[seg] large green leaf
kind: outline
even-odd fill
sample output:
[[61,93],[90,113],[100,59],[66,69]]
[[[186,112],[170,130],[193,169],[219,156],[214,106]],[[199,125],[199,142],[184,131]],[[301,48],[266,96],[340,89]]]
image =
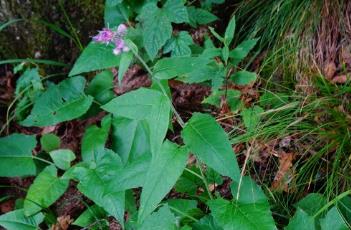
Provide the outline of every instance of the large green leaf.
[[228,176],[235,180],[238,180],[240,176],[240,171],[236,159],[235,154],[228,139],[227,135],[214,118],[209,115],[205,114],[198,113],[194,113],[191,119],[187,122],[185,127],[182,132],[182,136],[185,143],[194,154],[202,161],[215,170],[223,175]]
[[75,63],[72,69],[69,74],[69,76],[79,75],[78,74],[92,71],[105,69],[118,66],[120,61],[120,55],[114,55],[112,51],[114,47],[112,44],[108,45],[100,43],[91,42],[84,50]]
[[214,219],[211,215],[208,215],[202,218],[192,226],[193,228],[193,230],[223,230],[223,228],[222,228],[216,223]]
[[39,213],[35,215],[30,217],[26,217],[24,214],[24,210],[23,209],[19,209],[7,213],[0,216],[0,226],[2,226],[9,230],[37,230],[39,225],[44,219],[44,215],[41,213]]
[[144,120],[133,120],[128,118],[122,117],[115,117],[112,122],[112,135],[111,133],[112,141],[112,148],[115,152],[119,154],[124,164],[125,164],[129,161],[132,161],[140,156],[151,153],[150,145],[149,140],[149,134],[147,122]]
[[51,165],[46,167],[35,179],[33,183],[30,187],[24,201],[24,212],[26,216],[30,216],[40,211],[41,209],[49,207],[52,204],[64,193],[68,186],[69,180],[65,178],[57,178],[57,170],[55,166]]
[[231,186],[231,191],[234,198],[238,197],[238,201],[242,204],[268,203],[268,201],[264,193],[260,187],[250,178],[250,177],[247,176],[243,177],[240,186],[240,190],[238,195],[239,182],[233,182]]
[[209,201],[208,204],[210,208],[212,216],[214,217],[216,222],[225,230],[233,230],[237,229],[244,230],[271,230],[276,229],[272,216],[270,212],[268,202],[244,204],[239,202],[234,201],[230,202],[221,198],[217,198],[219,199]]
[[143,32],[143,42],[146,50],[151,60],[153,60],[162,46],[164,45],[171,36],[172,32],[172,27],[171,22],[180,23],[188,21],[188,17],[186,9],[183,4],[181,0],[168,0],[162,8],[157,7],[156,2],[152,2],[148,3],[143,7],[138,19],[141,23]]
[[84,89],[86,81],[83,77],[78,76],[73,78],[67,79],[61,82],[57,85],[51,85],[46,92],[41,95],[36,101],[30,115],[21,123],[24,126],[38,126],[42,127],[45,126],[54,125],[61,122],[77,118],[84,114],[89,108],[93,100],[91,96],[86,96],[84,93]]
[[118,176],[115,174],[116,170],[122,167],[122,163],[120,159],[117,154],[111,151],[106,151],[101,159],[95,164],[95,163],[89,168],[81,168],[79,167],[75,169],[79,172],[79,180],[78,189],[86,196],[93,201],[99,206],[103,208],[108,213],[114,217],[122,224],[124,220],[124,212],[125,194],[123,190],[121,191],[117,186],[108,188],[108,185],[113,178]]
[[337,208],[338,207],[334,207],[330,209],[324,219],[321,219],[321,229],[324,230],[348,230],[349,228],[345,222],[340,212]]
[[310,193],[296,204],[295,206],[301,209],[311,216],[315,215],[323,206],[327,204],[327,200],[326,199],[322,194],[314,193]]
[[0,139],[0,177],[8,177],[25,176],[36,175],[36,167],[32,157],[32,151],[36,145],[36,141],[35,136],[26,135],[22,134],[12,134],[12,135],[1,138]]
[[188,154],[185,148],[181,148],[174,144],[166,140],[157,154],[154,154],[148,171],[145,180],[141,196],[140,209],[139,208],[138,222],[142,223],[149,214],[156,208],[158,204],[163,198],[172,188],[182,173],[185,167],[187,159]]
[[176,224],[176,219],[174,215],[171,212],[168,206],[164,204],[158,211],[147,217],[143,223],[138,229],[143,230],[175,230],[177,229]]
[[81,153],[83,161],[87,162],[91,161],[95,161],[95,162],[103,156],[101,156],[104,152],[105,148],[105,144],[107,140],[109,134],[111,123],[111,116],[107,116],[102,119],[101,124],[101,128],[100,128],[95,125],[93,125],[87,128],[84,134],[82,141]]
[[148,123],[149,131],[150,135],[149,136],[150,144],[152,153],[155,153],[161,145],[165,137],[168,128],[170,112],[170,102],[168,98],[160,92],[156,90],[148,89],[144,88],[140,88],[140,89],[127,93],[112,100],[101,108],[117,116],[120,116],[136,120],[144,120]]

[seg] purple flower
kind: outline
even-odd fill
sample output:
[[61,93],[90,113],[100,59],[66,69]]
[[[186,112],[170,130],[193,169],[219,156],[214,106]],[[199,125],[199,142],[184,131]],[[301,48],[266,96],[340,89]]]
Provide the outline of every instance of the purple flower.
[[105,43],[107,44],[113,40],[116,34],[111,30],[107,28],[103,28],[97,35],[93,37],[93,41],[98,42]]
[[121,24],[117,27],[116,31],[114,31],[108,28],[103,28],[97,35],[93,37],[93,41],[96,42],[108,44],[112,41],[115,46],[115,47],[112,52],[116,55],[122,54],[120,53],[124,52],[128,52],[130,50],[123,39],[123,38],[127,32],[127,27],[125,24]]

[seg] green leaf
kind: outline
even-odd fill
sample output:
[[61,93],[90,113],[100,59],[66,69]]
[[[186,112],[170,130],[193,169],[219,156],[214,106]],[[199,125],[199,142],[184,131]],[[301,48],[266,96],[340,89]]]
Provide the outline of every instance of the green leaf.
[[234,180],[238,180],[240,176],[240,173],[236,158],[226,133],[220,126],[212,116],[205,114],[198,113],[194,113],[190,120],[186,124],[181,134],[184,141],[187,147],[204,163],[218,172],[225,176],[229,176]]
[[41,76],[39,73],[37,68],[32,68],[34,69],[27,69],[19,78],[16,83],[15,95],[19,99],[17,105],[16,103],[16,108],[15,112],[17,120],[22,120],[29,114],[30,110],[32,104],[35,100],[42,92],[44,88],[41,81]]
[[112,123],[112,149],[119,155],[125,165],[128,161],[132,161],[142,155],[149,154],[151,153],[149,138],[148,123],[144,120],[134,120],[122,117],[114,117]]
[[83,51],[83,52],[75,63],[72,69],[69,74],[69,76],[73,76],[82,73],[105,69],[118,66],[120,62],[120,55],[114,55],[112,51],[114,47],[112,44],[108,45],[100,43],[91,42]]
[[163,9],[166,13],[170,21],[176,23],[180,23],[187,22],[189,21],[188,17],[188,13],[186,8],[182,0],[167,0],[163,8]]
[[108,213],[114,217],[123,225],[124,219],[124,215],[125,195],[124,191],[115,186],[108,186],[113,180],[114,178],[118,178],[119,175],[116,175],[116,170],[122,168],[122,163],[120,159],[117,154],[112,151],[107,151],[103,155],[101,159],[97,163],[92,164],[90,168],[78,167],[74,169],[79,172],[78,176],[80,181],[77,187],[82,193],[90,199],[96,204],[104,209]]
[[235,230],[233,229],[248,230],[256,229],[265,230],[270,230],[277,229],[275,226],[274,221],[270,212],[269,206],[268,202],[244,204],[239,202],[232,202],[225,200],[221,198],[217,198],[219,199],[209,201],[208,204],[210,208],[212,215],[217,223],[225,230]]
[[[198,187],[204,186],[203,182],[200,178],[189,172],[185,170],[184,169],[183,173],[176,183],[175,188],[176,191],[181,193],[185,193],[191,196],[192,195],[196,195]],[[201,174],[199,170],[196,166],[191,166],[193,167],[189,167],[190,170],[195,172],[199,174]]]
[[167,40],[171,37],[172,33],[172,27],[171,22],[177,23],[188,22],[188,17],[187,12],[181,0],[168,0],[165,4],[163,8],[158,8],[155,2],[151,2],[146,4],[142,9],[138,19],[141,23],[143,31],[143,40],[144,46],[151,60],[153,60],[156,56],[161,47],[166,44]]
[[22,120],[21,125],[26,126],[37,126],[41,127],[45,126],[54,125],[61,122],[71,120],[79,117],[85,113],[89,108],[93,100],[91,96],[86,96],[84,93],[84,88],[86,82],[84,78],[79,76],[65,80],[61,82],[57,85],[52,85],[36,100],[33,108],[30,115],[23,121]]
[[188,155],[186,150],[168,141],[165,141],[158,153],[153,155],[151,163],[145,179],[145,181],[142,192],[141,197],[138,219],[138,223],[142,223],[149,214],[156,208],[158,204],[163,198],[172,188],[182,173],[185,167]]
[[225,63],[227,63],[229,56],[229,48],[226,44],[222,49],[222,57]]
[[133,53],[131,52],[123,52],[121,55],[120,66],[119,64],[118,75],[118,79],[120,86],[122,83],[123,77],[126,72],[128,69],[133,59]]
[[35,136],[20,134],[12,134],[5,137],[0,138],[0,177],[7,177],[28,176],[36,174],[36,167],[32,157],[32,151],[36,145],[36,141]]
[[209,27],[209,29],[213,36],[214,36],[220,41],[223,43],[225,42],[224,38],[217,33],[214,29],[213,27]]
[[231,63],[234,65],[236,65],[240,63],[247,55],[256,44],[258,40],[259,39],[251,39],[249,40],[243,41],[243,42],[239,44],[236,48],[231,51],[230,50],[229,56],[231,59]]
[[30,216],[39,212],[41,209],[49,207],[52,204],[65,192],[68,187],[69,180],[67,179],[57,177],[57,170],[55,166],[51,165],[46,167],[35,179],[33,183],[30,187],[24,201],[24,213],[26,216]]
[[66,170],[70,168],[71,164],[72,161],[76,158],[74,153],[69,149],[58,149],[60,150],[56,150],[49,152],[50,156],[57,167],[63,170]]
[[173,37],[169,40],[167,42],[164,48],[164,53],[168,53],[171,52],[171,56],[190,56],[191,54],[191,50],[189,46],[189,45],[193,44],[193,42],[192,38],[189,34],[189,33],[185,31],[181,31],[177,36]]
[[233,16],[227,26],[224,37],[224,41],[226,42],[224,42],[228,47],[232,41],[234,37],[234,34],[236,26],[235,16]]
[[24,214],[24,210],[23,209],[19,209],[4,214],[0,216],[0,225],[9,230],[20,230],[36,230],[39,228],[39,224],[44,220],[44,216],[41,212],[35,215],[30,217],[26,217]]
[[142,25],[143,35],[143,42],[147,53],[152,61],[156,56],[161,47],[166,44],[167,40],[171,37],[172,31],[172,27],[170,19],[168,17],[167,13],[156,6],[156,3],[147,3],[142,9],[141,13],[138,18]]
[[217,16],[216,16],[208,11],[200,8],[196,8],[192,6],[191,7],[187,7],[187,9],[189,17],[189,23],[192,27],[196,27],[197,25],[201,25],[208,24],[218,19]]
[[316,228],[315,223],[315,219],[307,214],[306,212],[299,208],[298,208],[294,216],[289,222],[288,226],[284,229],[289,230],[315,230]]
[[[227,91],[226,99],[231,109],[231,111],[235,111],[238,110],[241,104],[240,95],[241,97],[241,92],[237,90],[229,89]],[[210,104],[219,108],[220,108],[221,102],[222,97],[224,97],[226,92],[225,90],[216,90],[212,92],[211,95],[204,99],[202,103],[205,103]]]
[[105,5],[108,6],[115,6],[121,3],[122,3],[123,0],[106,0]]
[[231,76],[231,80],[237,85],[246,85],[250,84],[256,80],[257,78],[257,77],[256,73],[252,72],[247,72],[249,71],[242,70],[237,72]]
[[[87,209],[71,224],[76,225],[82,227],[87,227],[92,224],[96,221],[102,219],[106,217],[106,213],[103,208],[100,207],[96,205],[92,205],[94,206],[87,207]],[[97,224],[98,226],[100,225],[98,224]]]
[[81,149],[81,153],[83,161],[87,162],[92,161],[97,162],[102,156],[102,155],[105,151],[105,144],[107,140],[109,133],[111,125],[111,116],[106,116],[102,119],[101,124],[101,128],[97,127],[96,125],[92,125],[87,128],[83,136]]
[[59,148],[61,143],[60,138],[54,134],[50,133],[46,134],[45,134],[41,137],[40,142],[41,146],[44,151],[49,152],[51,151]]
[[176,219],[174,215],[171,212],[168,206],[164,204],[158,211],[147,217],[142,225],[137,229],[148,230],[176,230]]
[[349,228],[345,222],[340,212],[337,207],[334,207],[330,209],[324,219],[321,219],[320,224],[321,222],[321,229],[324,230],[348,230]]
[[248,108],[244,108],[240,114],[242,116],[244,124],[248,132],[254,131],[258,124],[259,124],[261,115],[264,111],[261,107],[257,106],[253,106],[255,107]]
[[106,103],[114,97],[115,95],[113,91],[113,75],[111,71],[110,70],[106,70],[96,75],[89,84],[86,90],[86,94],[93,96],[95,100],[102,104]]
[[[268,203],[266,196],[262,190],[250,177],[246,176],[244,176],[241,182],[239,196],[238,201],[242,204],[246,204],[265,203],[269,204]],[[239,182],[233,182],[231,185],[231,190],[233,197],[237,197],[238,190],[239,186]]]
[[105,27],[109,27],[109,28],[118,26],[119,24],[123,23],[128,20],[129,16],[131,13],[129,9],[122,3],[115,3],[118,1],[114,1],[116,2],[112,4],[105,4],[104,13],[104,17]]
[[202,218],[192,226],[193,228],[193,230],[223,230],[214,220],[214,218],[210,215],[208,215]]
[[316,214],[323,206],[327,204],[327,202],[326,198],[323,197],[323,195],[316,193],[310,193],[304,198],[298,202],[295,206],[301,209],[309,215],[312,216]]
[[151,151],[154,154],[160,147],[165,137],[168,128],[170,113],[170,102],[168,98],[159,91],[150,89],[140,88],[140,89],[127,93],[112,100],[101,108],[111,113],[112,113],[116,116],[120,116],[135,120],[146,120],[149,127],[149,136]]

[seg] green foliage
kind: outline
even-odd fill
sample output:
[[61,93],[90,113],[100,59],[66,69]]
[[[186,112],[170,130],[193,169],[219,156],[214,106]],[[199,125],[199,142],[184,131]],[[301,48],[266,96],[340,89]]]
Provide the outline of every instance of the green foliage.
[[50,133],[46,134],[45,134],[41,137],[40,142],[41,146],[44,151],[49,152],[53,150],[58,149],[60,146],[60,142],[61,144],[60,138],[54,134]]
[[146,177],[142,192],[138,218],[138,222],[142,223],[145,219],[157,206],[157,205],[163,198],[171,189],[174,185],[181,174],[185,167],[188,155],[186,149],[180,147],[170,142],[167,141],[163,143],[161,149],[157,153],[153,155],[151,163],[148,171]]
[[219,125],[214,118],[209,115],[199,113],[195,113],[192,117],[187,123],[182,132],[182,136],[185,143],[188,148],[203,162],[218,172],[223,175],[228,176],[237,181],[240,175],[238,164],[236,160],[235,155],[232,149],[227,136],[225,132]]
[[196,8],[192,6],[188,7],[187,6],[187,10],[189,18],[189,23],[192,27],[196,27],[199,25],[201,25],[208,24],[217,20],[218,19],[215,15],[204,9],[198,8]]
[[257,77],[256,73],[250,72],[243,70],[244,71],[239,71],[235,73],[231,76],[232,81],[236,84],[239,85],[246,85],[251,83],[255,81]]
[[168,206],[166,205],[165,205],[158,210],[158,211],[147,217],[139,229],[151,230],[155,230],[155,229],[159,230],[163,229],[172,230],[176,230],[176,219],[174,215],[171,212]]
[[85,113],[89,108],[92,102],[92,97],[84,95],[84,89],[86,81],[84,78],[79,76],[80,77],[74,77],[63,81],[56,85],[52,85],[36,100],[30,115],[23,121],[22,120],[21,125],[26,126],[37,126],[41,127],[45,126],[54,125],[61,122],[74,119],[79,117]]
[[[106,213],[103,208],[100,207],[96,205],[92,205],[94,206],[87,207],[87,209],[71,224],[82,227],[87,227],[94,223],[96,221],[102,219],[106,216]],[[102,224],[98,222],[97,226],[101,227]]]
[[84,49],[83,52],[75,63],[72,69],[69,74],[69,76],[72,76],[87,72],[98,70],[102,70],[107,68],[119,66],[120,60],[120,56],[113,55],[112,49],[113,45],[108,45],[92,42]]
[[35,136],[20,134],[13,134],[8,136],[0,138],[0,176],[5,177],[28,176],[36,174],[36,167],[34,161],[32,157],[32,150],[35,148],[36,144]]
[[192,38],[189,34],[189,33],[185,31],[181,31],[178,35],[174,36],[169,40],[167,42],[165,45],[163,53],[167,53],[171,52],[171,56],[190,56],[191,54],[191,50],[189,46],[193,44],[193,42]]
[[53,161],[55,165],[59,168],[63,170],[67,170],[70,168],[71,164],[72,161],[76,158],[74,153],[71,150],[67,149],[58,149],[60,150],[55,150],[50,152],[49,154]]
[[151,151],[153,154],[157,152],[161,145],[166,134],[168,128],[170,111],[170,103],[168,98],[158,91],[149,89],[142,88],[123,95],[112,100],[101,108],[115,115],[116,116],[120,116],[135,120],[144,120],[147,122],[149,130],[149,136]]
[[44,215],[41,213],[39,213],[35,215],[30,217],[26,217],[24,214],[24,210],[23,209],[20,209],[12,211],[0,216],[0,225],[8,229],[12,229],[31,230],[37,230],[39,225],[44,219]]
[[141,22],[143,33],[143,42],[147,53],[152,60],[155,58],[160,48],[166,44],[167,40],[171,38],[172,31],[172,27],[171,23],[180,23],[189,21],[187,11],[183,4],[181,0],[168,0],[161,9],[156,4],[155,2],[146,3],[137,19]]
[[47,166],[42,172],[38,174],[38,175],[29,189],[26,197],[24,201],[24,213],[26,216],[30,216],[39,212],[41,209],[49,207],[52,204],[64,193],[68,186],[69,181],[66,179],[57,177],[57,169],[53,166]]

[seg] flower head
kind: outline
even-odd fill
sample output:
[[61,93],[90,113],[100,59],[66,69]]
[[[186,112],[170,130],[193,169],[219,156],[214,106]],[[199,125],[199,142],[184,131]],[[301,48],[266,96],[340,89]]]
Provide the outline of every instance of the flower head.
[[125,24],[121,24],[117,27],[116,31],[114,31],[108,28],[103,28],[97,35],[93,37],[93,41],[96,42],[108,44],[111,42],[115,45],[115,49],[114,47],[113,52],[116,56],[117,55],[121,54],[123,52],[127,52],[131,49],[125,44],[125,42],[123,38],[125,35],[127,31],[127,27]]
[[106,28],[103,28],[97,35],[93,37],[93,41],[98,42],[105,43],[107,44],[113,40],[116,34],[115,32],[110,29]]

